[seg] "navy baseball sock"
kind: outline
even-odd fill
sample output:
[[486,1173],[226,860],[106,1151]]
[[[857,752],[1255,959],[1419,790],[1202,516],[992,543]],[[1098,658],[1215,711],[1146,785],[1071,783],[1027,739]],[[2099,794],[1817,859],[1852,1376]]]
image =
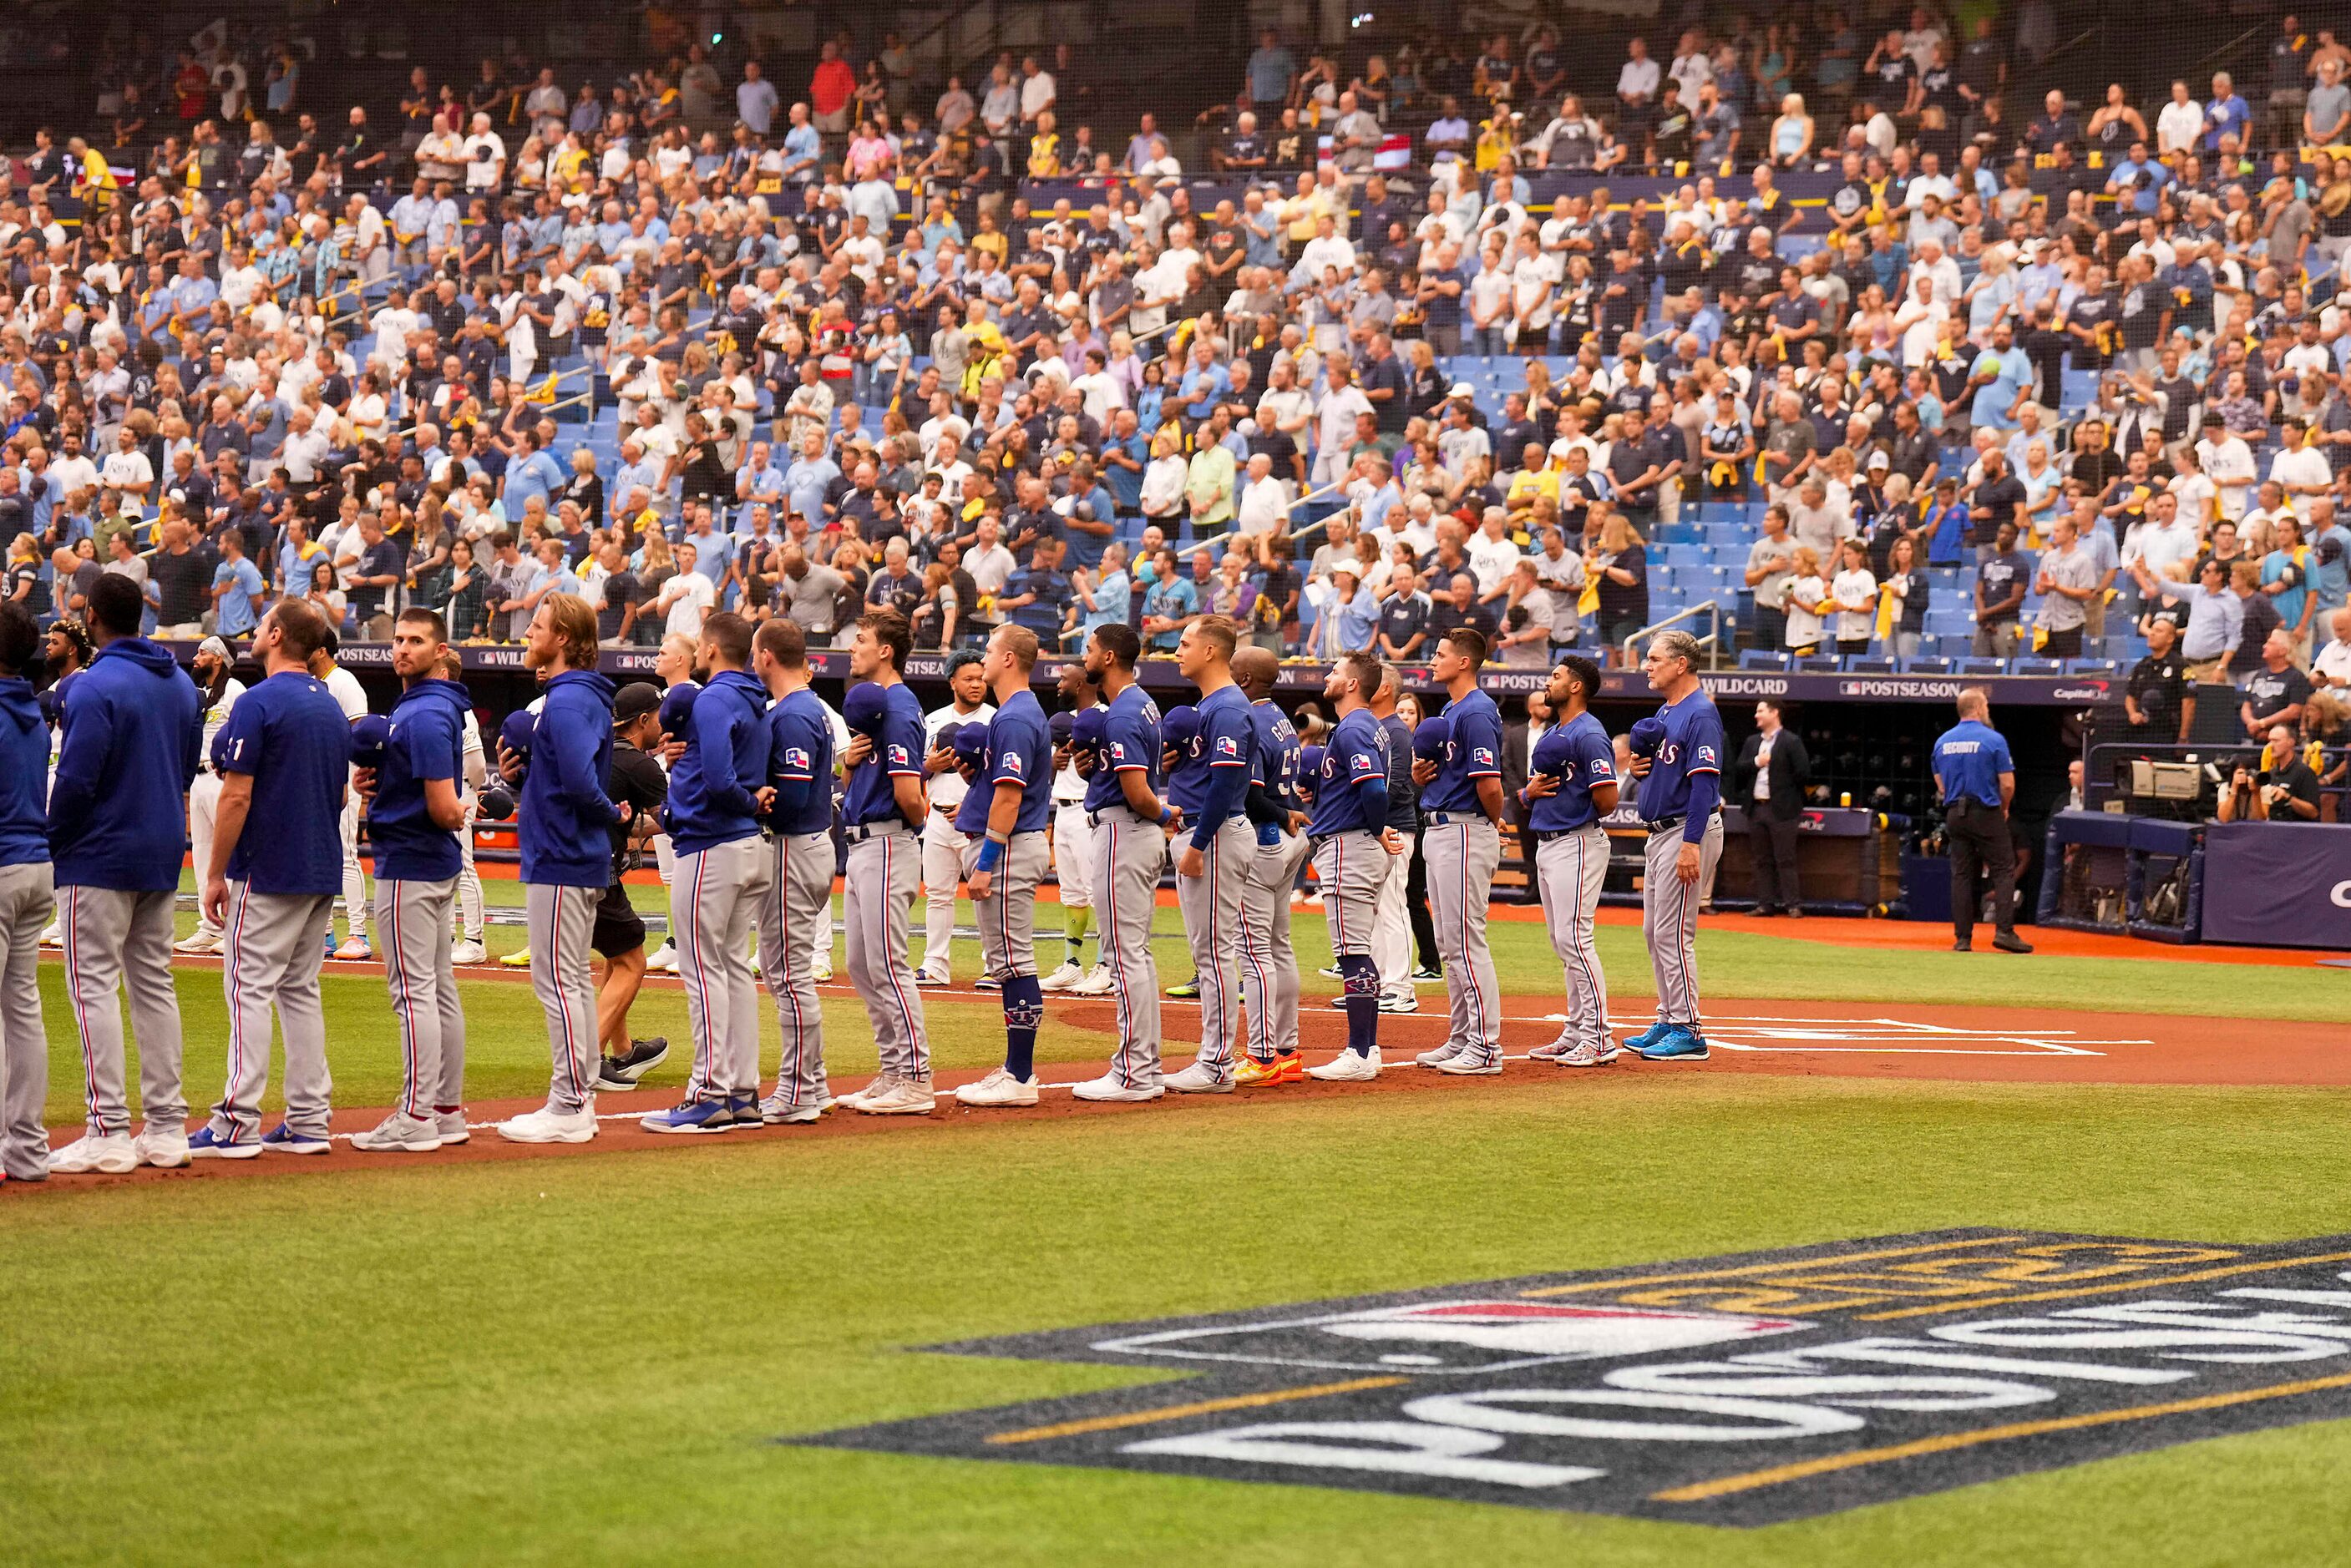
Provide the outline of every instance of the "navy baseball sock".
[[1343,954],[1336,961],[1342,974],[1344,1006],[1347,1018],[1348,1049],[1359,1055],[1368,1055],[1377,1044],[1378,1011],[1380,983],[1375,965],[1368,954]]
[[1033,974],[1009,977],[1003,981],[1002,1003],[1007,1033],[1006,1069],[1014,1076],[1024,1081],[1033,1076],[1033,1062],[1037,1033],[1044,1013],[1040,980]]

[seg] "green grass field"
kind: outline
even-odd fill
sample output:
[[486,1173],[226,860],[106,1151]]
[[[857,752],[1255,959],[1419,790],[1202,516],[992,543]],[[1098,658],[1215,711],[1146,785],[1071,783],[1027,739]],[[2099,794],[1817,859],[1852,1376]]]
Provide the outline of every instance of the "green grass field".
[[[47,1564],[179,1561],[576,1563],[760,1559],[825,1563],[1562,1562],[1714,1564],[2310,1563],[2341,1562],[2351,1422],[2290,1428],[2074,1467],[1750,1532],[1332,1490],[781,1447],[789,1436],[1137,1382],[1128,1370],[911,1354],[944,1340],[1947,1227],[1985,1225],[2241,1242],[2342,1232],[2351,1166],[2339,1091],[2028,1086],[1631,1073],[1502,1080],[1475,1091],[1226,1105],[1212,1114],[981,1121],[799,1143],[785,1132],[649,1153],[594,1147],[525,1161],[391,1164],[338,1156],[287,1176],[0,1193],[0,1467],[6,1561]],[[1986,956],[1883,952],[1708,930],[1700,959],[1713,994],[2013,1003],[2339,1020],[2342,978],[2328,971],[2055,958],[2002,964],[1985,996]],[[468,982],[473,1095],[523,1098],[545,1088],[545,1036],[527,985]],[[339,1104],[387,1102],[396,1059],[381,977],[362,971],[327,982]],[[183,972],[191,1102],[216,1094],[223,1058],[218,977]],[[1001,1049],[993,1004],[926,998],[940,1064],[977,1068]],[[1536,925],[1496,924],[1505,982],[1550,1008],[1558,975]],[[827,1001],[831,1060],[844,1075],[871,1070],[872,1047],[854,1001]],[[1602,946],[1616,996],[1636,1006],[1648,989],[1636,931],[1607,928]],[[78,1120],[78,1060],[53,1045],[52,1121]],[[664,990],[640,1002],[639,1032],[684,1035],[681,995]],[[1047,1060],[1101,1059],[1100,1036],[1049,1023]],[[1321,919],[1300,919],[1301,967],[1324,961]],[[1162,911],[1161,961],[1181,978],[1174,911]],[[57,1034],[57,965],[42,970]]]

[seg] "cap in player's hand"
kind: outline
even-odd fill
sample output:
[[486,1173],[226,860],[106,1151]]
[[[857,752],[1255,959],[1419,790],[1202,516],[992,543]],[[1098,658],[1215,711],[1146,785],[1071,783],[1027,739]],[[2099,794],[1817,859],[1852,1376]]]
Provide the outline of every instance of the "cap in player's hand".
[[1412,745],[1415,755],[1423,760],[1441,763],[1445,758],[1451,741],[1451,724],[1447,718],[1441,715],[1423,720],[1414,731]]
[[1666,733],[1666,723],[1660,717],[1649,716],[1635,722],[1629,732],[1628,739],[1631,749],[1635,755],[1644,757],[1654,756],[1663,742]]

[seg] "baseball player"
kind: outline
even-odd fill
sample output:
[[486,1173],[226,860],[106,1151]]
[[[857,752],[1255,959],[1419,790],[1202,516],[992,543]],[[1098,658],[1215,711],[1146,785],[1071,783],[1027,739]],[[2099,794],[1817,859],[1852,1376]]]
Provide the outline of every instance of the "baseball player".
[[1665,699],[1657,715],[1635,726],[1633,771],[1641,780],[1636,806],[1648,833],[1644,885],[1644,926],[1658,994],[1656,1021],[1625,1044],[1648,1060],[1706,1060],[1709,1053],[1699,1025],[1695,944],[1698,895],[1707,867],[1720,856],[1723,831],[1719,810],[1719,772],[1724,742],[1719,715],[1695,673],[1698,643],[1690,634],[1677,629],[1659,633],[1650,643],[1644,667],[1650,687]]
[[1406,847],[1392,863],[1384,862],[1376,918],[1371,928],[1370,947],[1381,982],[1379,1011],[1389,1012],[1417,1012],[1418,1007],[1413,975],[1413,950],[1407,909],[1412,847],[1419,832],[1418,791],[1411,778],[1413,725],[1396,712],[1403,690],[1401,673],[1392,665],[1381,664],[1379,687],[1369,697],[1370,711],[1387,738],[1386,764],[1389,771],[1390,806],[1385,826],[1397,834]]
[[1535,846],[1535,863],[1547,929],[1566,977],[1569,1020],[1557,1040],[1531,1051],[1530,1057],[1579,1068],[1606,1064],[1623,1054],[1609,1029],[1605,980],[1593,939],[1596,913],[1608,866],[1609,847],[1602,819],[1615,807],[1620,788],[1612,740],[1588,706],[1601,688],[1602,671],[1591,659],[1569,655],[1552,670],[1545,693],[1553,719],[1530,755],[1530,779],[1520,795]]
[[678,944],[695,1059],[682,1103],[642,1118],[647,1132],[689,1135],[714,1134],[760,1126],[758,981],[747,955],[756,910],[772,886],[775,866],[758,821],[772,803],[766,689],[748,673],[753,628],[733,612],[715,611],[704,618],[698,660],[708,674],[684,733],[685,749],[672,769],[665,815],[676,857],[670,893],[671,932]]
[[[37,696],[48,731],[47,781],[43,796],[45,804],[52,795],[63,739],[62,713],[65,694],[95,657],[96,649],[89,629],[82,621],[61,618],[52,621],[44,635],[44,653],[50,684]],[[62,914],[53,909],[52,917],[40,934],[39,944],[43,949],[62,949]]]
[[[922,876],[925,892],[925,953],[916,979],[919,985],[935,986],[952,984],[951,944],[967,841],[955,826],[955,816],[968,786],[959,771],[951,763],[931,774],[928,793],[930,810],[922,831]],[[986,724],[994,715],[979,652],[963,648],[949,655],[946,663],[951,701],[927,714],[925,721],[926,758],[938,758],[943,748],[952,757],[951,733],[972,722]]]
[[1374,1079],[1380,1069],[1378,1033],[1381,981],[1371,953],[1373,928],[1384,883],[1407,847],[1400,833],[1391,826],[1389,735],[1368,704],[1384,677],[1381,666],[1363,654],[1348,654],[1334,664],[1323,692],[1337,714],[1313,783],[1313,812],[1308,829],[1332,946],[1342,975],[1348,1038],[1347,1049],[1331,1061],[1307,1070],[1308,1075],[1329,1082]]
[[762,622],[754,639],[753,670],[773,701],[766,714],[769,742],[772,877],[758,910],[758,955],[780,1025],[781,1049],[776,1091],[760,1104],[761,1119],[770,1126],[815,1122],[832,1103],[825,1067],[821,1010],[814,980],[812,929],[822,929],[829,948],[835,852],[831,834],[835,813],[831,786],[835,739],[829,713],[810,690],[804,630],[787,618]]
[[[210,747],[237,699],[246,688],[230,673],[232,656],[226,643],[218,637],[207,637],[200,643],[193,661],[193,674],[200,694],[202,733],[198,771],[189,792],[189,812],[193,865],[199,867],[207,864],[221,778],[210,766]],[[222,950],[222,933],[200,914],[195,930],[174,945],[173,951],[189,956],[217,955]]]
[[1182,814],[1186,830],[1176,853],[1176,889],[1186,937],[1194,957],[1201,1009],[1200,1050],[1194,1064],[1165,1078],[1165,1087],[1180,1093],[1229,1093],[1234,1085],[1234,1057],[1239,1054],[1239,918],[1244,883],[1255,857],[1255,833],[1246,817],[1246,798],[1255,765],[1256,727],[1249,701],[1232,680],[1229,664],[1237,645],[1236,628],[1226,618],[1210,616],[1190,621],[1183,630],[1176,651],[1179,670],[1202,693],[1182,742],[1169,742],[1178,761],[1170,777],[1169,802]]
[[1160,712],[1135,679],[1142,641],[1134,628],[1113,621],[1092,628],[1083,654],[1090,678],[1108,701],[1101,717],[1081,713],[1071,733],[1073,760],[1090,780],[1085,804],[1096,836],[1093,888],[1106,913],[1100,932],[1104,962],[1112,977],[1119,1043],[1104,1076],[1074,1085],[1074,1096],[1093,1101],[1147,1101],[1162,1096],[1159,976],[1150,943],[1158,882],[1166,860],[1168,830],[1178,819],[1159,794],[1165,740]]
[[611,877],[597,907],[590,947],[606,962],[597,992],[600,1056],[598,1091],[629,1092],[667,1057],[667,1037],[633,1038],[629,1026],[631,1011],[646,974],[645,925],[628,893],[623,876],[639,862],[642,846],[659,822],[667,796],[668,774],[650,753],[659,750],[663,732],[657,721],[662,693],[651,683],[638,681],[621,686],[613,700],[613,745],[608,764],[607,793],[617,805],[627,806],[627,821],[613,825]]
[[[687,701],[701,689],[706,673],[698,667],[699,645],[681,632],[664,635],[656,652],[654,670],[665,696],[684,692]],[[652,838],[659,875],[665,891],[674,887],[675,848],[665,824],[657,826]],[[653,972],[676,974],[681,966],[674,931],[646,959],[647,969]],[[665,770],[674,767],[684,739],[682,729],[670,732],[670,743],[656,753]]]
[[[360,802],[357,790],[347,786],[342,801],[340,828],[342,854],[340,892],[345,913],[346,940],[340,946],[334,946],[331,916],[324,938],[327,957],[345,961],[365,961],[374,956],[365,922],[369,901],[366,877],[358,856]],[[339,640],[332,626],[326,628],[326,641],[311,657],[309,670],[339,702],[349,722],[357,722],[370,712],[367,698],[356,677],[337,663]]]
[[[52,1173],[124,1172],[144,1164],[176,1168],[188,1160],[182,1080],[182,1024],[171,969],[174,912],[183,846],[184,797],[193,774],[201,732],[198,693],[164,649],[138,635],[145,607],[139,588],[129,577],[109,573],[93,585],[88,612],[97,657],[64,688],[60,707],[61,745],[49,802],[49,842],[63,936],[66,991],[84,1057],[88,1116],[85,1136],[49,1158]],[[130,1134],[119,987],[128,993],[140,1057],[143,1126],[135,1142]]]
[[597,613],[576,595],[551,593],[541,600],[527,630],[525,661],[542,680],[545,696],[524,753],[501,732],[498,761],[502,777],[522,785],[518,836],[532,985],[547,1018],[552,1060],[549,1098],[546,1106],[498,1125],[501,1137],[522,1143],[582,1143],[594,1138],[598,1015],[589,956],[597,905],[611,876],[611,828],[633,817],[605,793],[612,736],[613,684],[597,670]]
[[1034,894],[1051,861],[1047,832],[1051,808],[1052,748],[1047,717],[1029,683],[1040,646],[1031,629],[1007,624],[990,635],[983,665],[998,711],[988,723],[982,763],[956,816],[956,826],[972,845],[966,853],[966,881],[980,931],[984,966],[998,980],[1007,1038],[1005,1061],[977,1083],[959,1087],[955,1097],[966,1106],[1033,1106],[1037,1100],[1034,1046],[1044,1009],[1033,950]]
[[48,1080],[47,1048],[38,980],[38,937],[55,905],[45,788],[49,740],[40,705],[26,676],[40,655],[41,639],[31,615],[20,602],[0,603],[0,1180],[41,1181],[48,1175],[49,1141],[42,1120]]
[[1110,992],[1110,976],[1100,956],[1090,969],[1083,962],[1083,941],[1093,918],[1095,899],[1091,874],[1096,856],[1095,834],[1083,805],[1090,781],[1077,771],[1069,744],[1078,713],[1101,709],[1100,694],[1080,659],[1064,662],[1056,683],[1064,709],[1050,716],[1057,763],[1050,792],[1053,804],[1052,856],[1062,914],[1065,956],[1062,963],[1040,982],[1044,991],[1098,996]]
[[465,687],[439,676],[447,649],[445,621],[434,610],[413,606],[396,618],[392,639],[392,666],[404,684],[380,747],[359,750],[359,787],[367,797],[369,831],[375,858],[374,928],[381,936],[392,1007],[401,1023],[403,1089],[392,1115],[377,1127],[354,1135],[352,1147],[363,1150],[432,1152],[446,1142],[466,1142],[464,1108],[465,1020],[456,989],[451,933],[462,857],[456,838],[465,821],[462,801],[464,720],[472,706]]
[[1279,675],[1279,658],[1268,649],[1249,647],[1236,650],[1230,665],[1235,682],[1250,702],[1257,745],[1247,811],[1256,839],[1243,883],[1239,917],[1240,982],[1249,1031],[1247,1054],[1236,1065],[1235,1083],[1243,1085],[1271,1085],[1302,1081],[1298,1022],[1299,979],[1290,930],[1290,893],[1308,846],[1296,793],[1301,746],[1290,722],[1270,698]]
[[[228,1012],[228,1054],[224,1091],[206,1125],[187,1141],[193,1158],[246,1160],[269,1150],[312,1157],[329,1153],[331,1087],[319,988],[322,940],[344,873],[340,822],[353,774],[354,730],[341,703],[310,670],[328,629],[323,617],[304,599],[280,599],[257,628],[252,647],[261,655],[266,678],[241,699],[215,742],[213,761],[224,776],[211,854],[203,874],[202,903],[225,930],[223,981]],[[273,1014],[285,1048],[284,1117],[264,1137],[260,1106],[268,1083]]]
[[1430,673],[1448,694],[1445,713],[1423,722],[1424,731],[1439,726],[1440,756],[1416,755],[1411,775],[1421,787],[1422,836],[1435,928],[1447,989],[1450,1021],[1445,1044],[1416,1058],[1420,1064],[1453,1075],[1485,1075],[1501,1072],[1499,988],[1488,941],[1488,915],[1492,880],[1499,863],[1504,804],[1500,774],[1501,722],[1498,705],[1478,684],[1488,649],[1486,636],[1472,627],[1451,629],[1438,643]]
[[909,957],[909,916],[920,873],[917,835],[927,818],[922,711],[901,674],[913,638],[904,616],[883,607],[859,618],[849,646],[852,688],[843,706],[852,739],[842,755],[850,778],[842,811],[848,850],[845,883],[846,961],[853,985],[866,1008],[877,1046],[880,1072],[863,1090],[840,1097],[840,1105],[871,1115],[928,1115],[935,1106],[923,1011]]
[[[486,962],[485,898],[475,863],[475,825],[480,813],[480,798],[487,775],[485,748],[476,714],[469,705],[462,715],[460,799],[464,820],[458,833],[461,860],[456,896],[459,933],[452,959],[457,966]],[[438,673],[442,680],[464,685],[463,663],[454,649],[444,657]]]

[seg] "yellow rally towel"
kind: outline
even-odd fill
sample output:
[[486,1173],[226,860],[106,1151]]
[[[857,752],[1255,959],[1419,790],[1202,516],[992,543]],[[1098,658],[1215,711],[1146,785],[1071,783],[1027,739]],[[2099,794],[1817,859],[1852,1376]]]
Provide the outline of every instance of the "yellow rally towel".
[[2048,634],[2047,629],[2043,627],[2036,626],[2033,631],[2032,644],[2034,653],[2040,653],[2045,649]]
[[1875,631],[1876,638],[1883,643],[1891,638],[1899,611],[1900,601],[1890,582],[1880,586]]
[[1580,595],[1577,607],[1579,617],[1593,613],[1598,608],[1599,594],[1596,578],[1588,578]]
[[540,404],[551,404],[557,400],[558,375],[551,372],[540,386],[526,394],[526,401]]

